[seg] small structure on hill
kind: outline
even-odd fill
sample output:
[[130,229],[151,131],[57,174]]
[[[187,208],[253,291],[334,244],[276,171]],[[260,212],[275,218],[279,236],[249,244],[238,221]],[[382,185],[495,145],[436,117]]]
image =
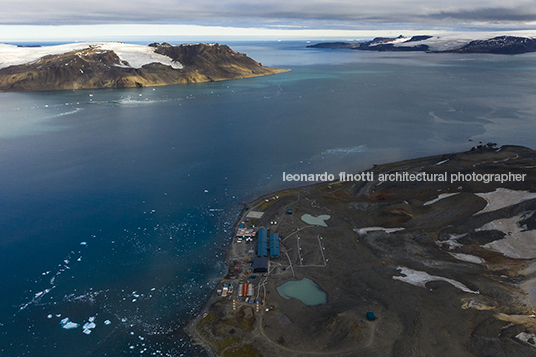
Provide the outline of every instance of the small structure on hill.
[[367,311],[366,316],[369,321],[375,321],[376,319],[376,317],[374,313],[372,312],[368,312]]

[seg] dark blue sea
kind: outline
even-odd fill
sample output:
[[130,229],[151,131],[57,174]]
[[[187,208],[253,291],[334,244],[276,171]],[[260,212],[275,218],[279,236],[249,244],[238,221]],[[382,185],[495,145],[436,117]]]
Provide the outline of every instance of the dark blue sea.
[[469,149],[480,142],[533,146],[536,129],[536,54],[514,56],[362,52],[358,51],[306,49],[307,42],[230,43],[233,49],[247,54],[263,64],[293,71],[266,77],[201,84],[134,89],[92,90],[0,94],[0,356],[123,356],[127,355],[204,356],[204,352],[191,344],[181,328],[199,311],[226,269],[223,263],[233,226],[243,204],[263,194],[299,184],[282,181],[282,173],[322,173],[357,172],[380,163]]

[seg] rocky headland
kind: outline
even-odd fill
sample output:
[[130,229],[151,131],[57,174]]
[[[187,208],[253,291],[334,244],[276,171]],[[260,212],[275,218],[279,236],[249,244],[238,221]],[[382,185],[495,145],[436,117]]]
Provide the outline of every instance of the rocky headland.
[[504,54],[520,54],[536,51],[536,39],[531,37],[511,36],[498,36],[486,39],[467,40],[448,37],[424,35],[414,36],[410,38],[401,35],[395,38],[379,37],[369,41],[351,43],[345,42],[325,42],[307,46],[310,48],[318,48],[347,49],[373,51],[402,51],[406,52],[411,51],[417,51],[433,53],[481,53]]
[[[257,242],[233,238],[228,257],[229,273],[217,289],[235,290],[225,296],[214,294],[206,308],[188,327],[189,334],[215,356],[401,356],[536,356],[536,184],[536,152],[528,148],[513,146],[496,147],[490,144],[476,147],[470,151],[423,158],[377,166],[351,181],[326,182],[267,195],[248,205],[239,221],[244,225],[239,234],[262,227],[279,234],[280,258],[269,258],[268,273],[254,273],[250,264],[257,255]],[[284,283],[299,281],[310,278],[328,298],[308,305],[298,298],[290,298],[280,290]],[[240,287],[245,284],[254,286],[247,295]]]
[[20,47],[9,45],[0,45],[0,91],[8,92],[108,88],[140,87],[216,81],[276,74],[287,70],[266,67],[243,54],[234,51],[226,45],[214,44],[192,44],[175,46],[167,43],[154,43],[147,46],[118,43],[78,43],[68,45],[36,47]]

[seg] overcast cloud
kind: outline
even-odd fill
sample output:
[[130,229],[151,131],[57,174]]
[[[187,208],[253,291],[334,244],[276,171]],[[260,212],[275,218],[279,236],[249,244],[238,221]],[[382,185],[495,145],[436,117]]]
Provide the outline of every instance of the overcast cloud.
[[337,28],[361,28],[383,24],[403,24],[419,26],[453,26],[468,24],[476,24],[494,26],[525,26],[531,22],[536,22],[536,8],[534,1],[518,0],[450,0],[446,1],[424,0],[251,0],[91,0],[83,2],[68,0],[2,0],[2,11],[0,15],[0,24],[9,25],[46,25],[131,24],[135,23],[156,24],[188,24],[230,26],[283,26],[292,25],[308,27]]

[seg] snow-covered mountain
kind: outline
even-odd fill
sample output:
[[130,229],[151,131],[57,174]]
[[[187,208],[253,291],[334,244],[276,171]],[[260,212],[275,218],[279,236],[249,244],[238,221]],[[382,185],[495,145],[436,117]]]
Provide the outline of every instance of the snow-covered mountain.
[[436,36],[426,35],[407,37],[401,36],[394,38],[379,37],[370,41],[351,43],[342,42],[324,43],[308,46],[314,48],[343,48],[360,50],[379,51],[419,51],[439,53],[440,52],[463,53],[483,53],[506,54],[518,54],[530,52],[536,52],[536,37],[515,36],[515,35],[478,38],[480,36],[470,35],[450,34]]
[[148,46],[111,42],[103,43],[78,43],[54,46],[38,47],[19,47],[0,43],[0,91],[63,90],[72,89],[126,87],[137,87],[212,81],[267,75],[281,72],[282,70],[265,67],[243,54],[232,51],[227,45],[211,44],[196,44],[175,46],[165,43],[154,43]]

